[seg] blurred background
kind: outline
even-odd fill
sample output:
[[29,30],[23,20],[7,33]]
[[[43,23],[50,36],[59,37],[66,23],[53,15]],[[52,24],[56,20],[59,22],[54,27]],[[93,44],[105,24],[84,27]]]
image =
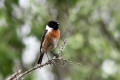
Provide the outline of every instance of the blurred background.
[[[62,54],[64,58],[74,62],[70,64],[51,66],[47,66],[43,68],[36,70],[29,75],[25,76],[24,80],[119,80],[120,78],[120,0],[0,0],[0,80],[4,80],[18,69],[26,70],[34,66],[39,55],[40,39],[46,24],[50,20],[56,20],[60,22],[61,38],[58,48],[61,44],[61,42],[65,39],[67,40],[67,44]],[[48,60],[45,54],[43,63]]]

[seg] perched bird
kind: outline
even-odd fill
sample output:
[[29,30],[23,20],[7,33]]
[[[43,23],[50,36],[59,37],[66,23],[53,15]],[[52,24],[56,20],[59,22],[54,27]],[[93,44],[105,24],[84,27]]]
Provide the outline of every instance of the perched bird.
[[[57,21],[49,21],[47,25],[46,24],[46,28],[41,38],[40,52],[40,56],[38,62],[38,64],[41,64],[44,54],[48,52],[46,51],[48,51],[52,52],[57,46],[58,41],[60,37],[59,24]],[[54,53],[54,56],[58,57],[59,55]]]

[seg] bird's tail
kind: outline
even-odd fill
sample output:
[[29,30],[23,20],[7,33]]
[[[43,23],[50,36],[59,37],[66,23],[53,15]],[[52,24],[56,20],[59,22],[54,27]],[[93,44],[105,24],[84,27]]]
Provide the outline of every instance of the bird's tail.
[[37,64],[41,64],[44,53],[41,53],[38,61]]

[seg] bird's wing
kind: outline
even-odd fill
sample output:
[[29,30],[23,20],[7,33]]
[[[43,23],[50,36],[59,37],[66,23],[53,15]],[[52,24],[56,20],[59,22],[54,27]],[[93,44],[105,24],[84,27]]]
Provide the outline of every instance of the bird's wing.
[[43,32],[41,39],[40,51],[41,52],[42,45],[44,41],[46,34],[48,30],[44,30],[44,34]]

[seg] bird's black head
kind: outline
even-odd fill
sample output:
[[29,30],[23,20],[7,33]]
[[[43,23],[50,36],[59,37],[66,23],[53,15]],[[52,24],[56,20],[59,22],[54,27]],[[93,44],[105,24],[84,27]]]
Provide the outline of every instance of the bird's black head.
[[54,28],[52,29],[57,30],[59,27],[59,23],[56,21],[49,21],[47,25],[51,28]]

